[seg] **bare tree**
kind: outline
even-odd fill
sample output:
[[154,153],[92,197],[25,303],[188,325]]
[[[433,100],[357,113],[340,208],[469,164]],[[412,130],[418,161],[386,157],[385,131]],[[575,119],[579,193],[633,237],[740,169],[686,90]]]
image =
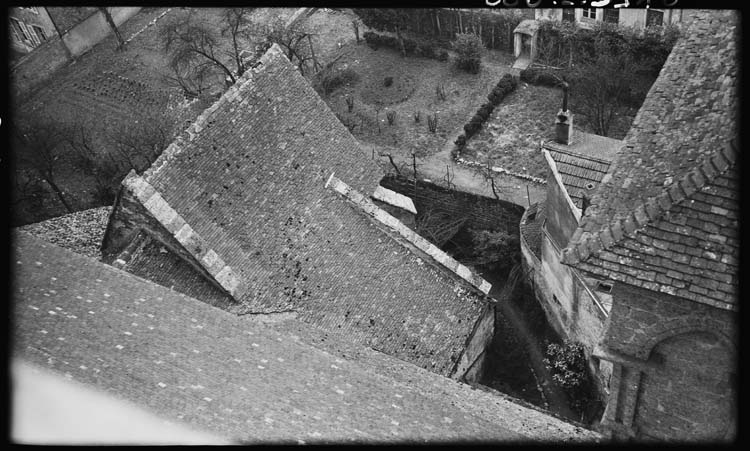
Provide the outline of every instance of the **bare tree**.
[[314,34],[308,31],[300,25],[295,23],[288,26],[282,18],[277,18],[268,25],[256,27],[254,33],[261,36],[271,43],[275,43],[281,47],[287,57],[292,63],[296,63],[303,75],[309,61],[313,63],[314,70],[318,70],[321,66],[315,57],[311,39]]
[[93,176],[95,184],[95,196],[97,203],[104,205],[110,204],[114,199],[119,184],[127,171],[123,161],[104,147],[95,145],[91,129],[85,126],[82,121],[77,121],[64,129],[62,138],[67,144],[77,158],[76,164],[85,173]]
[[606,136],[615,119],[626,112],[629,104],[640,103],[645,96],[651,84],[640,74],[648,72],[649,66],[635,58],[627,48],[613,44],[601,35],[596,35],[592,55],[581,55],[578,62],[567,70],[566,78],[571,81],[571,100],[576,110],[588,118],[596,134]]
[[110,13],[109,8],[105,7],[98,7],[99,11],[104,15],[105,19],[112,30],[118,42],[118,46],[117,49],[121,52],[124,48],[125,42],[119,30]]
[[493,163],[492,159],[488,158],[483,166],[477,168],[477,173],[483,177],[486,183],[490,185],[493,194],[496,199],[500,200],[497,190],[497,188],[494,177],[495,175],[492,169]]
[[[165,25],[160,31],[160,39],[165,50],[169,55],[169,66],[176,75],[176,79],[184,81],[199,76],[203,80],[212,69],[225,76],[233,85],[246,68],[241,56],[243,39],[246,35],[246,28],[249,23],[248,14],[251,9],[243,8],[228,8],[223,18],[224,22],[219,34],[209,23],[197,20],[193,14],[189,13],[176,20]],[[222,49],[223,39],[228,35],[231,41],[228,50]]]
[[58,172],[62,163],[62,150],[60,145],[61,131],[58,125],[48,118],[32,121],[19,120],[15,129],[15,155],[21,167],[33,171],[40,179],[45,181],[68,212],[73,212],[74,210],[64,192],[58,184]]
[[122,123],[106,132],[107,139],[112,149],[120,155],[125,162],[133,169],[140,173],[158,158],[166,147],[173,141],[177,130],[176,118],[169,110],[163,111],[152,111],[148,110],[136,117],[133,122]]
[[244,47],[248,39],[248,28],[251,24],[249,13],[253,8],[226,8],[224,14],[224,24],[221,33],[221,37],[230,37],[232,48],[231,55],[235,62],[236,74],[239,78],[247,69],[245,61],[242,57]]

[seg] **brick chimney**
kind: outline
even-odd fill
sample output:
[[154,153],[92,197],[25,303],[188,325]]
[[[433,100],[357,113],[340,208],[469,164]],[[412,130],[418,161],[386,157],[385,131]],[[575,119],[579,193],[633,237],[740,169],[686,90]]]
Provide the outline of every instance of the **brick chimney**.
[[562,144],[568,145],[572,142],[573,128],[573,114],[568,109],[568,92],[569,86],[567,82],[563,82],[563,92],[564,90],[563,104],[561,109],[557,114],[555,124],[555,142]]

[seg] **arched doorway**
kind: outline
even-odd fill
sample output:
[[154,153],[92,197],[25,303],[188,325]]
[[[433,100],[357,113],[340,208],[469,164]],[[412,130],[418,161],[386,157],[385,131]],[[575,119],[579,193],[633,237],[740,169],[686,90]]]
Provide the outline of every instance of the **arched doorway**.
[[733,438],[736,426],[734,381],[736,370],[735,353],[731,346],[712,333],[704,332],[690,332],[667,338],[656,345],[651,352],[651,359],[662,362],[664,367],[660,371],[644,374],[640,386],[634,421],[638,435],[642,438],[653,438],[663,440],[716,441]]

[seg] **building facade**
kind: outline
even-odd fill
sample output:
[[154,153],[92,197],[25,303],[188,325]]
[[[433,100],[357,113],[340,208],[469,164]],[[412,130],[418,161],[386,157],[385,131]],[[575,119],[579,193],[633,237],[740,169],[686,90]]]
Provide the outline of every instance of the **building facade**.
[[573,22],[582,27],[589,27],[598,22],[602,22],[625,26],[630,26],[640,29],[650,26],[674,25],[682,22],[684,16],[689,11],[678,9],[630,8],[541,8],[535,10],[535,20],[555,20]]
[[[600,425],[610,435],[621,439],[683,441],[718,441],[731,439],[736,435],[738,237],[737,53],[737,15],[731,11],[692,12],[681,35],[637,115],[630,131],[615,153],[601,159],[580,150],[584,142],[547,143],[544,150],[550,169],[547,200],[526,213],[521,223],[525,262],[550,321],[564,336],[584,343],[608,404]],[[587,313],[585,307],[597,306],[598,316]],[[606,145],[593,146],[602,157]]]

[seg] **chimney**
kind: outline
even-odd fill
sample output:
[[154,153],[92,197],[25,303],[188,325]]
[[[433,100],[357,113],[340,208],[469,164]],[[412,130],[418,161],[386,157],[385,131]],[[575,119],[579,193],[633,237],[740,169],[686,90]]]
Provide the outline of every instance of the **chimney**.
[[573,114],[568,109],[568,94],[569,86],[567,82],[563,82],[562,86],[564,94],[562,108],[557,114],[555,124],[555,142],[562,144],[568,145],[572,142],[573,126]]

